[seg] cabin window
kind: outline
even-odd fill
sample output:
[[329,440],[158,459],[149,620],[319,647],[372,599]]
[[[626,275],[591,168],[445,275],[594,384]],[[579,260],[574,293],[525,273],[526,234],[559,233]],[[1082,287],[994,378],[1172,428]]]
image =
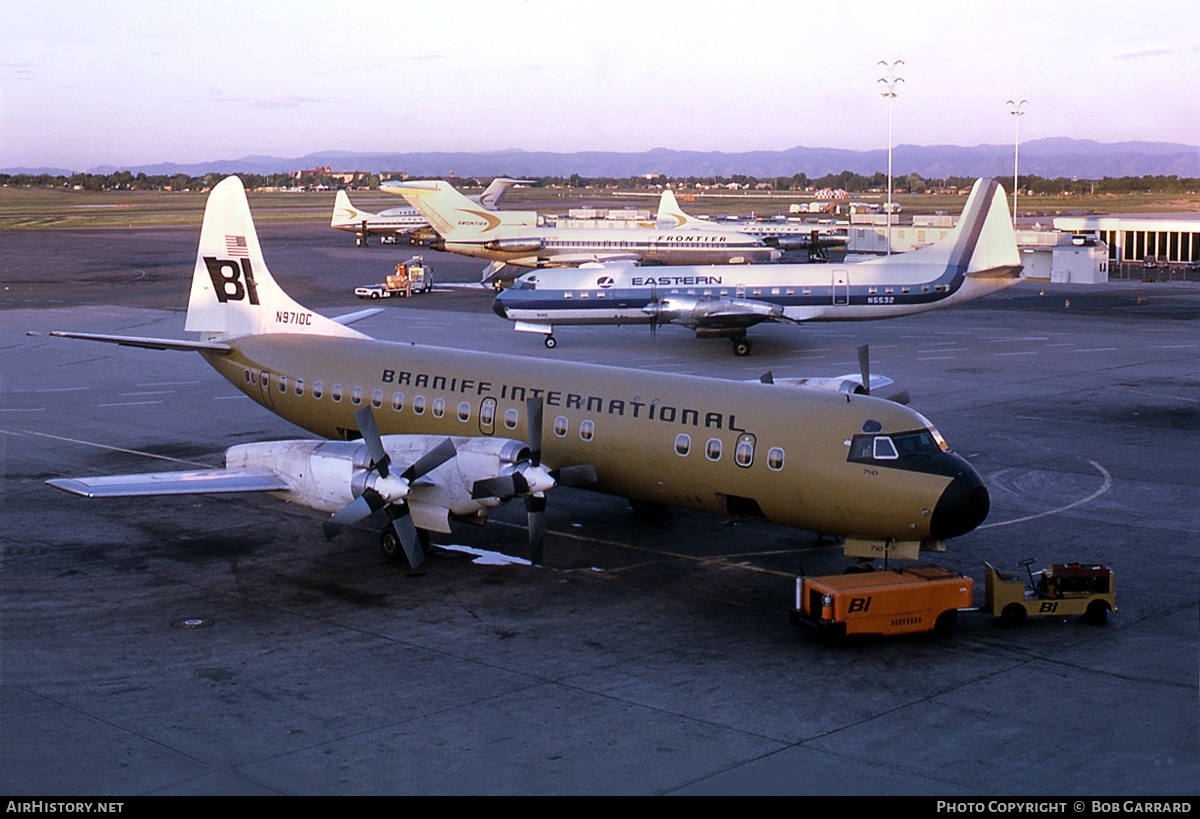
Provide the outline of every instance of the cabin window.
[[340,402],[342,399],[342,385],[335,383],[331,389],[331,399],[335,402]]
[[569,425],[568,420],[565,416],[558,416],[554,419],[553,426],[553,432],[558,437],[563,437],[567,434]]
[[377,409],[382,407],[383,400],[383,394],[382,390],[377,389],[372,392],[371,401],[371,406]]
[[591,441],[594,436],[594,422],[590,420],[585,420],[580,423],[579,435],[582,440],[587,441]]
[[391,405],[394,411],[399,412],[403,410],[404,404],[404,397],[403,393],[397,392],[392,395]]
[[469,402],[460,402],[457,408],[457,417],[460,422],[465,422],[469,421],[471,408]]
[[445,401],[441,398],[437,398],[432,403],[432,413],[435,418],[442,418],[445,411]]
[[243,373],[244,381],[248,384],[253,383],[252,374],[249,369],[244,369]]
[[303,379],[296,379],[294,386],[294,391],[297,396],[303,396],[305,389],[305,383]]
[[269,387],[270,383],[270,373],[267,371],[262,371],[261,376],[261,386],[265,389]]
[[753,434],[743,433],[738,438],[736,443],[734,456],[736,464],[740,467],[747,468],[751,466],[754,459],[755,437]]
[[277,382],[278,388],[280,393],[286,394],[287,390],[288,379],[286,375],[280,375]]
[[681,433],[676,436],[674,445],[675,453],[682,457],[686,457],[690,451],[690,436],[685,433]]
[[505,427],[511,430],[516,429],[518,422],[518,413],[516,409],[509,409],[505,411],[504,418],[504,423]]
[[784,449],[777,447],[773,447],[768,450],[767,457],[767,464],[769,469],[773,471],[779,471],[783,468],[785,457]]
[[414,398],[413,407],[413,412],[418,415],[422,415],[425,410],[425,396],[419,395]]
[[481,406],[480,423],[486,427],[493,427],[495,419],[495,404],[494,399],[486,399]]
[[322,398],[323,394],[323,384],[320,380],[313,383],[312,394],[314,399],[318,399]]
[[707,458],[711,461],[716,461],[720,459],[722,452],[722,442],[716,438],[709,438],[706,444],[705,453]]
[[363,397],[363,391],[361,387],[354,387],[351,393],[351,402],[356,406],[362,403]]

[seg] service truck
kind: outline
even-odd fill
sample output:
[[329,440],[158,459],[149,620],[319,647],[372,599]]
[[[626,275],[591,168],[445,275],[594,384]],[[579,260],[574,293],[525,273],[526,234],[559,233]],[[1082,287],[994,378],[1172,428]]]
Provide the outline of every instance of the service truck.
[[790,616],[793,622],[822,636],[835,640],[856,635],[895,635],[934,631],[944,634],[952,630],[960,609],[969,609],[973,602],[974,580],[960,573],[938,565],[920,565],[903,568],[850,573],[829,576],[797,578],[795,604]]
[[424,262],[422,256],[417,256],[396,265],[394,274],[389,275],[384,283],[359,287],[355,289],[355,295],[360,298],[371,299],[398,297],[410,297],[417,293],[429,293],[433,288],[433,278],[431,269]]

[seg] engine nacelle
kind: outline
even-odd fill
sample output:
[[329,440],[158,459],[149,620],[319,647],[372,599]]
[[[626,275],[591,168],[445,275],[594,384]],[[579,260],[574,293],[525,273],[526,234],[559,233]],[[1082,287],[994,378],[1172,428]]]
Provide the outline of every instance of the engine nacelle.
[[782,306],[759,301],[747,299],[712,298],[670,295],[648,304],[642,309],[646,314],[656,318],[660,323],[674,323],[693,329],[704,319],[723,315],[734,316],[741,318],[758,317],[760,321],[783,316]]
[[[866,394],[860,375],[848,374],[839,377],[815,378],[776,379],[772,382],[777,386],[792,387],[802,387],[844,394]],[[893,380],[884,376],[870,375],[871,392],[874,393],[893,384]]]
[[289,489],[271,493],[281,499],[325,512],[337,512],[371,487],[391,502],[406,497],[412,504],[444,508],[454,515],[468,516],[477,515],[500,503],[495,499],[471,499],[471,489],[476,481],[509,473],[529,457],[528,446],[512,439],[451,438],[457,453],[455,457],[405,487],[398,486],[399,474],[444,440],[446,436],[414,435],[383,435],[381,440],[390,460],[389,476],[385,479],[371,465],[371,457],[363,441],[321,441],[295,440],[237,445],[226,450],[225,463],[228,468],[253,467],[269,469],[288,481]]
[[526,253],[535,253],[543,249],[545,245],[544,240],[532,238],[501,238],[492,240],[486,243],[485,247],[490,250],[503,252]]

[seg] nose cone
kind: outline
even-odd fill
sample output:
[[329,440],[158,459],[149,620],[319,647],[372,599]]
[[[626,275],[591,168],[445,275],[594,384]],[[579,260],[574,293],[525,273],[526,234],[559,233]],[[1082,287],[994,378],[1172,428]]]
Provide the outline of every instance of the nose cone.
[[960,469],[942,494],[933,512],[930,524],[930,534],[933,539],[942,540],[962,535],[974,529],[986,519],[990,506],[989,494],[980,476],[965,460],[955,456],[960,462]]
[[502,300],[504,295],[502,294],[495,299],[494,300],[492,306],[493,312],[497,314],[499,317],[507,319],[507,309]]

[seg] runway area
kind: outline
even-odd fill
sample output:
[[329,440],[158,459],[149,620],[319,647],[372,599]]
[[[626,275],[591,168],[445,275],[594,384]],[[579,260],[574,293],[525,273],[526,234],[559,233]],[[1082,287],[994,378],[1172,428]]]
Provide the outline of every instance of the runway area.
[[[561,328],[553,351],[490,312],[491,293],[474,286],[484,262],[425,251],[440,286],[431,295],[377,303],[384,312],[354,326],[381,339],[741,379],[853,373],[857,345],[870,343],[874,371],[891,376],[987,481],[993,506],[985,524],[927,559],[972,575],[981,604],[984,560],[1010,571],[1022,560],[1102,562],[1115,568],[1118,612],[1102,627],[1048,618],[1003,628],[983,614],[961,615],[953,635],[825,645],[788,623],[795,576],[842,572],[841,546],[806,532],[680,510],[656,517],[632,513],[624,499],[564,488],[551,493],[544,567],[482,560],[459,548],[435,553],[417,572],[382,558],[370,526],[326,543],[318,514],[262,495],[85,500],[46,487],[48,478],[215,466],[230,444],[307,436],[241,395],[194,354],[132,349],[45,336],[53,329],[181,338],[200,221],[191,229],[0,231],[0,455],[3,465],[0,727],[0,791],[9,795],[270,794],[684,794],[1197,795],[1200,791],[1200,568],[1200,286],[1128,283],[1086,287],[1029,282],[961,307],[881,322],[753,327],[754,353],[736,359],[724,340],[698,341],[679,327]],[[278,281],[299,302],[333,316],[364,308],[352,288],[380,281],[413,250],[399,245],[356,249],[352,237],[316,225],[260,227],[266,261]],[[516,504],[440,543],[525,558],[524,508]]]

